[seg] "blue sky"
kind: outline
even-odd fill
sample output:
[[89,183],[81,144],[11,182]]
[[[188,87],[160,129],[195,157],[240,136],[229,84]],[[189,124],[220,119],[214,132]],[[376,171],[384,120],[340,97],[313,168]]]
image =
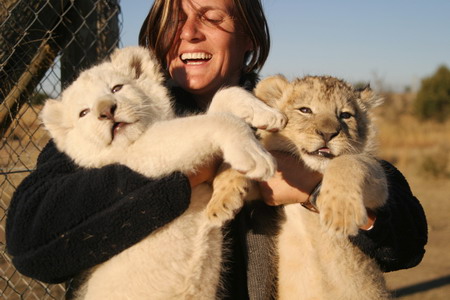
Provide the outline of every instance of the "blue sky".
[[[450,0],[308,0],[262,0],[268,20],[272,42],[270,55],[266,64],[261,73],[264,76],[281,73],[290,78],[309,74],[318,75],[326,74],[340,77],[350,82],[370,81],[375,88],[379,87],[381,82],[383,88],[401,91],[407,86],[417,89],[422,78],[432,75],[439,65],[444,64],[450,67]],[[122,31],[122,46],[137,45],[137,37],[141,24],[145,17],[152,2],[151,0],[121,0],[123,26]]]

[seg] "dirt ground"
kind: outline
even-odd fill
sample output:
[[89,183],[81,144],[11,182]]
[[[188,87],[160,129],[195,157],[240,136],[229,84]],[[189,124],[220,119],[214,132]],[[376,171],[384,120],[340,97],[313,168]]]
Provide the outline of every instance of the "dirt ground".
[[379,156],[391,162],[401,171],[408,181],[414,194],[420,201],[426,214],[428,225],[428,243],[425,248],[426,252],[422,262],[417,266],[411,269],[387,273],[386,277],[388,285],[397,298],[408,300],[425,300],[429,299],[444,300],[450,299],[450,139],[450,120],[443,123],[417,120],[411,113],[411,105],[414,100],[414,94],[403,94],[389,96],[377,117],[377,126],[379,130]]
[[428,223],[428,243],[426,247],[426,252],[423,261],[415,268],[393,272],[386,274],[386,278],[389,286],[394,292],[398,298],[411,300],[442,299],[450,299],[450,201],[449,197],[450,193],[450,180],[446,179],[424,179],[406,171],[401,170],[407,178],[414,193],[421,202],[424,208]]

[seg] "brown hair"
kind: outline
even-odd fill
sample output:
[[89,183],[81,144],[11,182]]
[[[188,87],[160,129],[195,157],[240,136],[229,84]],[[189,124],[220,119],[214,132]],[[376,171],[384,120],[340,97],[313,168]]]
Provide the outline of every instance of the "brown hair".
[[[181,4],[181,0],[155,0],[141,28],[139,35],[139,44],[152,50],[155,54],[161,65],[165,66],[165,59],[168,52],[175,39],[176,29],[178,25],[178,19],[171,16],[178,16],[180,11]],[[251,40],[255,49],[244,58],[247,63],[243,71],[243,75],[258,72],[263,66],[268,56],[270,47],[270,38],[268,26],[260,0],[233,0],[236,15],[235,16],[243,31]]]

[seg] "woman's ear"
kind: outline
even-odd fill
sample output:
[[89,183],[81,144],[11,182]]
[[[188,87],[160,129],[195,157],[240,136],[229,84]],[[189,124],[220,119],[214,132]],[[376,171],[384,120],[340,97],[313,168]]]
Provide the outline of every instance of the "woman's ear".
[[246,36],[246,48],[245,46],[246,52],[253,52],[255,47],[253,43],[253,42],[250,37]]
[[280,75],[275,75],[277,76],[272,76],[264,79],[258,83],[254,91],[255,95],[261,100],[267,104],[272,107],[279,107],[278,103],[284,92],[288,88],[289,82],[284,76]]

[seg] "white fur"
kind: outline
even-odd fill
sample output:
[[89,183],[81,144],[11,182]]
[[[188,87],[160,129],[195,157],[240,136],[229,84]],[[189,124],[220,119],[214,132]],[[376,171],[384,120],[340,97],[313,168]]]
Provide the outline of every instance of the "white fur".
[[[123,164],[148,177],[158,178],[176,171],[191,172],[214,156],[223,155],[224,161],[250,178],[265,179],[273,175],[276,166],[272,157],[258,142],[249,126],[241,119],[229,113],[227,107],[254,126],[279,128],[284,125],[284,117],[273,109],[264,107],[255,97],[239,88],[222,89],[215,97],[208,114],[175,119],[170,100],[157,64],[145,48],[131,47],[115,51],[110,60],[83,72],[75,82],[64,91],[60,100],[47,100],[41,115],[43,122],[60,150],[68,154],[78,165],[89,168],[95,168],[114,163]],[[92,269],[92,273],[77,295],[79,299],[214,299],[218,284],[221,261],[222,234],[220,227],[232,214],[227,215],[221,219],[209,217],[205,210],[212,193],[210,185],[202,184],[193,190],[190,207],[182,216],[151,234],[143,240],[100,265]],[[112,132],[115,125],[126,124],[118,130]],[[257,112],[250,116],[249,111]]]

